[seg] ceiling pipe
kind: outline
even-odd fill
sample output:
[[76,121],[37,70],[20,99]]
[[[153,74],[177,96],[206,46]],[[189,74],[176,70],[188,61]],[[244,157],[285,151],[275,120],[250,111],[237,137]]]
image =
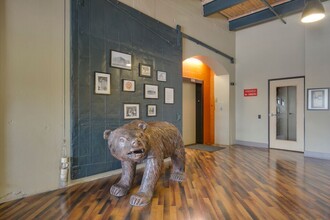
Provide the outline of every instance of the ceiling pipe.
[[235,59],[227,54],[201,41],[182,32],[181,31],[181,26],[179,25],[177,25],[176,29],[179,37],[180,35],[183,38],[185,38],[195,43],[216,53],[230,60],[230,61],[233,65],[235,63]]
[[283,16],[279,15],[269,3],[267,0],[261,0],[272,12],[277,17],[285,24],[286,24],[286,21],[281,17]]

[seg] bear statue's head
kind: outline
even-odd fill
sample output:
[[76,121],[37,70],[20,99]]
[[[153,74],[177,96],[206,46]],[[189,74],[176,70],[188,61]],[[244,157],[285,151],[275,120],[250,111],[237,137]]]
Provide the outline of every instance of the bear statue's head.
[[148,125],[142,121],[136,120],[123,126],[118,128],[113,131],[109,130],[104,130],[104,139],[108,141],[108,146],[112,155],[118,159],[124,161],[128,161],[139,162],[146,158],[149,151],[146,138],[145,131]]

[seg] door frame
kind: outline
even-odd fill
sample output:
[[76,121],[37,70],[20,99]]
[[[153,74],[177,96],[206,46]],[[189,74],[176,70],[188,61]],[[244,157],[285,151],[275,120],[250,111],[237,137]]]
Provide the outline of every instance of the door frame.
[[303,124],[304,136],[303,140],[304,144],[304,152],[305,150],[305,140],[306,136],[305,131],[305,96],[305,76],[298,76],[294,77],[289,77],[281,78],[269,79],[268,82],[268,149],[272,149],[270,147],[270,113],[271,115],[270,108],[270,83],[273,81],[286,80],[302,78],[303,79],[303,83],[304,89],[303,87],[304,92],[303,97],[304,102],[303,106],[303,113],[304,119]]

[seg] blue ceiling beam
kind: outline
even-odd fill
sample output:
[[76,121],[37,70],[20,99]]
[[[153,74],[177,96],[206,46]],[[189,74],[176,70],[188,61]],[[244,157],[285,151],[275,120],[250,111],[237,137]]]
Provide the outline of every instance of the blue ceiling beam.
[[[249,27],[269,21],[277,19],[277,17],[272,13],[270,9],[266,9],[261,11],[233,20],[229,22],[229,29],[230,31],[234,31]],[[296,13],[302,11],[304,7],[304,0],[293,0],[286,3],[281,4],[273,7],[274,9],[279,15],[284,16]]]
[[204,5],[203,6],[204,17],[206,17],[212,14],[220,11],[235,5],[243,2],[247,0],[215,0],[213,1],[208,3]]

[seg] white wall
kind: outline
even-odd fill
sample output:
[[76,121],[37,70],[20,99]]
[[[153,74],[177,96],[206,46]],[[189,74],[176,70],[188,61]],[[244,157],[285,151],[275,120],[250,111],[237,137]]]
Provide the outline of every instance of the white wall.
[[[168,0],[164,1],[156,0],[147,0],[143,1],[139,0],[120,0],[120,1],[174,28],[178,25],[182,27],[181,31],[206,43],[231,56],[235,56],[235,32],[228,31],[228,21],[218,13],[208,17],[203,17],[203,9],[200,1],[184,0]],[[224,65],[228,72],[234,74],[234,66],[225,58],[200,46],[188,40],[184,39],[183,60],[194,56],[203,55],[214,58]]]
[[[69,10],[70,0],[32,0],[28,1],[10,0],[1,0],[0,5],[0,70],[1,76],[0,85],[0,125],[0,202],[23,196],[54,189],[58,187],[60,151],[62,146],[63,138],[67,139],[67,146],[70,146],[70,139],[69,96],[70,41],[69,24],[70,15]],[[123,1],[141,11],[175,28],[177,24],[182,25],[182,31],[195,37],[233,56],[235,55],[235,33],[227,31],[227,21],[218,14],[205,19],[202,15],[202,7],[200,2],[187,0],[178,1],[172,0],[167,1],[149,0],[147,1]],[[183,50],[184,58],[196,55],[203,54],[217,61],[215,68],[224,69],[234,77],[234,65],[227,60],[195,44],[185,40]]]
[[230,113],[230,107],[229,92],[230,94],[229,85],[229,75],[221,75],[219,76],[214,76],[214,84],[218,86],[214,87],[215,109],[215,144],[220,144],[229,145],[230,143],[230,129],[229,131],[230,123],[230,119],[231,118],[227,117]]
[[[219,96],[218,102],[226,103],[228,99],[228,106],[230,110],[228,111],[220,111],[220,108],[214,108],[215,112],[215,125],[216,133],[224,135],[226,134],[226,137],[222,136],[221,140],[215,135],[215,144],[228,144],[230,145],[235,143],[235,86],[229,86],[231,82],[235,82],[235,74],[232,73],[235,69],[235,65],[231,64],[231,66],[223,65],[219,60],[212,57],[203,56],[199,55],[194,57],[200,60],[205,64],[209,66],[211,70],[211,74],[215,76],[229,76],[226,79],[228,84],[224,84],[224,80],[217,80],[215,77],[214,81],[215,99],[217,94],[226,94],[226,96]],[[217,125],[217,123],[221,123],[221,125]],[[228,122],[226,121],[228,118]]]
[[[330,87],[330,75],[329,71],[330,67],[329,57],[330,53],[330,27],[330,13],[330,1],[322,3],[326,6],[327,15],[326,19],[316,24],[302,24],[300,21],[301,14],[296,14],[285,18],[287,24],[285,25],[278,20],[236,32],[236,56],[237,60],[236,69],[236,138],[237,142],[249,142],[266,146],[268,142],[268,79],[272,79],[285,77],[306,76],[306,88],[313,87]],[[317,152],[330,153],[329,126],[330,112],[314,112],[306,111],[306,119],[305,123],[306,127],[306,151]],[[243,90],[249,88],[258,88],[258,97],[243,97]],[[261,114],[262,118],[257,120],[257,114]]]
[[194,144],[196,143],[196,84],[194,83],[184,81],[183,83],[182,94],[182,108],[183,106],[182,113],[182,130],[183,140],[185,145]]
[[1,73],[1,120],[1,140],[0,144],[1,153],[0,174],[0,201],[57,188],[58,184],[60,151],[64,130],[64,109],[63,105],[64,99],[64,25],[65,21],[64,12],[64,1],[53,0],[41,1],[18,1],[8,0],[0,2],[1,11],[0,15],[1,25],[0,29],[1,35],[1,55],[0,59]]
[[[311,88],[330,88],[330,15],[330,2],[323,2],[326,11],[326,15],[325,19],[312,25],[306,26],[306,30],[305,34],[306,42],[305,48],[306,52],[305,59],[305,63],[306,89]],[[305,131],[306,129],[305,148],[306,154],[312,156],[317,156],[324,155],[324,157],[330,159],[330,111],[306,111],[305,118],[306,116]]]
[[[304,75],[304,26],[300,24],[298,15],[286,17],[287,24],[285,25],[279,20],[274,21],[261,25],[239,31],[236,34],[236,52],[237,56],[236,71],[236,140],[241,141],[268,144],[268,80],[278,78],[298,76]],[[243,94],[244,89],[249,89],[252,88],[258,88],[258,97],[244,97]],[[261,119],[256,118],[261,113]]]

